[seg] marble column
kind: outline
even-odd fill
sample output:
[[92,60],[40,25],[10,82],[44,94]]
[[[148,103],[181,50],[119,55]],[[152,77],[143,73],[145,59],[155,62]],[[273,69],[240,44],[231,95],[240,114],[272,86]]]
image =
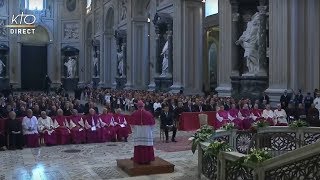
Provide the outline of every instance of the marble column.
[[[178,0],[181,2],[173,4],[181,7],[177,7],[177,18],[174,14],[173,24],[178,24],[173,28],[173,33],[174,42],[178,43],[174,45],[174,53],[177,54],[177,59],[174,58],[175,63],[173,65],[173,77],[174,83],[171,89],[174,90],[181,90],[176,88],[178,84],[180,79],[180,71],[182,74],[182,84],[184,88],[184,94],[201,94],[203,85],[203,74],[201,73],[202,69],[203,53],[202,54],[203,46],[203,13],[204,13],[202,1],[200,0],[188,1],[190,0]],[[178,15],[181,9],[182,15]],[[182,26],[178,29],[174,29],[178,26]]]
[[168,76],[171,77],[172,77],[172,71],[173,67],[172,69],[173,61],[173,40],[172,33],[173,35],[172,29],[172,25],[170,24],[168,24],[167,38],[168,40],[168,72],[169,72]]
[[269,26],[270,26],[269,31],[270,37],[269,41],[270,45],[269,68],[269,87],[266,91],[270,97],[270,101],[279,102],[279,98],[283,91],[289,88],[289,80],[288,82],[289,76],[288,70],[289,58],[290,58],[289,53],[289,38],[287,34],[289,30],[289,24],[288,18],[289,8],[288,4],[290,0],[269,0],[269,9],[270,13]]
[[232,73],[232,47],[234,43],[231,36],[229,35],[233,32],[231,31],[232,23],[232,8],[229,0],[219,0],[219,24],[220,32],[219,43],[219,60],[217,64],[218,64],[218,86],[216,89],[217,93],[218,91],[219,96],[231,96],[231,81],[230,77]]
[[267,29],[266,22],[266,14],[267,6],[264,6],[266,5],[262,3],[261,5],[257,7],[259,12],[260,18],[259,16],[260,22],[259,32],[260,32],[258,41],[259,47],[258,46],[259,60],[259,71],[258,75],[261,76],[267,76],[267,70],[268,70],[266,66],[267,56],[266,49],[267,39],[267,32],[266,27]]
[[113,62],[112,55],[112,39],[114,38],[112,33],[110,31],[104,33],[104,66],[103,66],[105,73],[104,82],[105,80],[105,87],[109,88],[113,87],[113,79],[114,77],[112,71],[112,60]]
[[174,8],[173,19],[173,53],[174,51],[173,58],[174,61],[172,69],[173,75],[172,73],[173,80],[173,84],[170,88],[172,93],[178,93],[182,88],[183,90],[183,70],[184,62],[182,54],[183,54],[183,49],[184,43],[182,42],[183,36],[183,19],[181,15],[184,11],[183,4],[184,0],[174,0],[173,3]]
[[239,34],[239,27],[240,29],[239,22],[239,15],[240,17],[239,10],[239,4],[238,0],[231,0],[232,18],[231,32],[232,40],[232,52],[231,50],[232,56],[232,70],[231,75],[234,76],[239,76],[239,60],[240,62],[243,58],[239,56],[239,46],[234,43],[239,39],[240,35]]

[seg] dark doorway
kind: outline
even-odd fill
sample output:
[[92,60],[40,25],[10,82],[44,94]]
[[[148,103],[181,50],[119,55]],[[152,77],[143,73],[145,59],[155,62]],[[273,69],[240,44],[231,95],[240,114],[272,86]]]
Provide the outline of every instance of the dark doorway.
[[47,46],[36,46],[22,45],[21,50],[21,86],[22,90],[32,90],[30,91],[39,90],[43,90],[45,85],[45,77],[47,73]]

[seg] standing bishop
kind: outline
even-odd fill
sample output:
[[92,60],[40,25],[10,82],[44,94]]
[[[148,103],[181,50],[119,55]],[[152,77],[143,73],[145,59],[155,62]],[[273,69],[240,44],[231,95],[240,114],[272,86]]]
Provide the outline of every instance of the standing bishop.
[[134,154],[133,161],[138,164],[150,164],[150,162],[155,160],[154,154],[153,143],[153,126],[155,125],[155,121],[151,113],[145,110],[144,108],[144,104],[142,101],[138,101],[137,106],[138,110],[135,111],[131,116],[132,120],[132,124],[134,141]]

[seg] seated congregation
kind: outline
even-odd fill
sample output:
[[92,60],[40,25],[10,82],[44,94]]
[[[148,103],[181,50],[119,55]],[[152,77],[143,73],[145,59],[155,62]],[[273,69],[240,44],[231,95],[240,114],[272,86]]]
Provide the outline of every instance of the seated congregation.
[[111,113],[111,111],[106,108],[103,109],[103,113],[99,115],[92,107],[87,115],[79,114],[76,109],[72,109],[72,115],[66,117],[62,109],[58,109],[56,116],[49,117],[45,111],[41,111],[40,117],[36,117],[31,109],[27,109],[27,115],[21,119],[22,118],[16,118],[16,114],[13,110],[9,112],[9,118],[5,120],[6,127],[7,141],[8,149],[22,149],[24,146],[29,147],[37,147],[41,145],[45,145],[49,146],[58,145],[88,143],[101,143],[111,141],[127,141],[130,130],[125,117],[121,112],[121,109],[116,109],[115,113]]
[[244,104],[239,110],[236,106],[236,104],[232,104],[230,109],[226,111],[224,105],[217,107],[216,119],[215,128],[217,129],[222,127],[228,123],[233,123],[237,129],[242,130],[246,130],[251,128],[254,123],[261,121],[267,122],[270,126],[288,126],[290,122],[294,121],[299,119],[304,121],[311,126],[318,126],[319,123],[313,123],[319,121],[319,114],[318,110],[314,107],[314,103],[306,114],[304,110],[302,111],[294,111],[294,109],[291,110],[290,107],[285,110],[282,108],[281,104],[277,104],[277,109],[272,110],[269,104],[266,105],[265,109],[259,109],[258,104],[255,104],[251,110],[248,105],[249,104]]

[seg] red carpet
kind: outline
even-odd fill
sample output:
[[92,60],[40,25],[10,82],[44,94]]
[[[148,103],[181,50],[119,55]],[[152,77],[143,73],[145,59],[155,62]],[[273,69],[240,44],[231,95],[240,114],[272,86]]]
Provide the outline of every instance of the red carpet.
[[154,143],[154,148],[157,150],[161,150],[167,152],[173,152],[182,151],[191,150],[191,141],[187,140],[191,137],[187,137],[188,136],[184,137],[176,137],[176,141],[179,141],[177,142],[173,142],[169,141],[169,143],[167,143],[160,141],[160,138],[155,138]]

